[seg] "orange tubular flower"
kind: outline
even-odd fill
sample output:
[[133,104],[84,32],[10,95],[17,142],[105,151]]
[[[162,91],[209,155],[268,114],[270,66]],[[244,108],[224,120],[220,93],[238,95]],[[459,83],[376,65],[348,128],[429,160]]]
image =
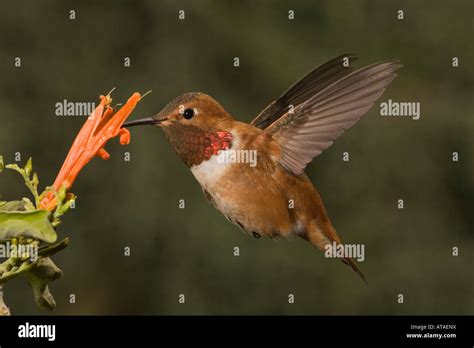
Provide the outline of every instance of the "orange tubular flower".
[[[105,96],[100,96],[101,102],[88,118],[84,125],[79,132],[74,142],[53,185],[53,189],[57,191],[64,185],[67,191],[72,185],[78,174],[94,156],[99,156],[106,161],[110,156],[104,148],[107,141],[119,135],[120,144],[125,145],[130,143],[130,134],[128,130],[121,127],[142,97],[139,93],[134,93],[128,100],[126,104],[115,113],[113,109],[110,105],[112,101],[109,95]],[[40,208],[51,211],[56,207],[57,203],[53,192],[49,191],[40,203]]]

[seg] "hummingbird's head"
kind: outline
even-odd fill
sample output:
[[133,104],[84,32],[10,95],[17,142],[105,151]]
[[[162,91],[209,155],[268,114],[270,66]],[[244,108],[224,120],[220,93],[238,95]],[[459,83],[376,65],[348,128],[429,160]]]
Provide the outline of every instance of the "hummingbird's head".
[[229,149],[232,145],[232,135],[231,131],[234,120],[224,109],[218,102],[208,95],[201,93],[186,93],[172,100],[167,106],[154,116],[125,123],[122,127],[129,127],[141,125],[154,125],[160,127],[164,131],[167,138],[176,152],[189,167],[199,164],[217,154],[221,150]]

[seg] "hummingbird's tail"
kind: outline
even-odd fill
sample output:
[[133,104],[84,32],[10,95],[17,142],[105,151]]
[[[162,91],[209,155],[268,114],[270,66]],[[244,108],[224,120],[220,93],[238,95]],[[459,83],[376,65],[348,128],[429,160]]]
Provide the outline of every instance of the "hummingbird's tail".
[[354,272],[358,274],[366,284],[368,283],[364,275],[360,270],[352,258],[346,255],[342,256],[338,256],[338,253],[334,249],[342,248],[344,251],[344,246],[341,241],[330,221],[327,219],[324,224],[317,224],[314,220],[306,226],[306,230],[302,237],[322,251],[327,255],[340,259],[343,263],[352,268]]
[[352,258],[341,258],[340,260],[345,264],[351,267],[355,273],[356,272],[359,275],[366,284],[368,284],[368,283],[364,275],[360,270]]

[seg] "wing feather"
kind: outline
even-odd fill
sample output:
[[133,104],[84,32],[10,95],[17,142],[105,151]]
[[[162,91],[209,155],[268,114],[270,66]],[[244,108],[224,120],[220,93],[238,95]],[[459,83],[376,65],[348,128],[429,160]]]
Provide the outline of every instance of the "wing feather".
[[[350,74],[353,70],[350,64],[358,58],[353,54],[346,54],[335,58],[314,69],[287,89],[283,94],[264,109],[250,124],[261,129],[265,128],[287,112],[290,105],[296,106],[304,102],[328,86],[342,77]],[[345,59],[347,59],[349,66],[344,66]]]
[[[351,127],[371,108],[373,104],[383,93],[386,87],[396,76],[395,71],[402,66],[396,61],[386,61],[368,66],[338,77],[329,84],[325,84],[323,88],[319,88],[306,81],[316,93],[311,94],[303,87],[297,86],[298,95],[307,98],[296,106],[291,114],[286,107],[286,112],[278,118],[262,117],[259,124],[264,124],[273,118],[272,123],[265,128],[265,132],[273,136],[281,146],[283,154],[279,162],[283,167],[297,175],[301,174],[309,162],[327,148],[346,130]],[[322,80],[327,82],[328,78]]]

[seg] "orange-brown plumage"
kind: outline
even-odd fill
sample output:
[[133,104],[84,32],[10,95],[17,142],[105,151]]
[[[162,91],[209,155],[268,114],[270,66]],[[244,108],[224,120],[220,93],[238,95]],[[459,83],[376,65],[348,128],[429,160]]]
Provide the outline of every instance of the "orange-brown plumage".
[[[334,242],[339,245],[341,241],[328,216],[318,192],[304,172],[306,165],[337,139],[346,129],[351,127],[366,113],[396,75],[394,71],[401,66],[396,62],[383,62],[356,70],[346,64],[356,59],[353,55],[345,55],[331,60],[309,73],[268,106],[249,124],[236,121],[213,97],[200,93],[187,93],[175,99],[153,118],[130,122],[129,126],[141,124],[156,124],[162,129],[176,152],[191,170],[211,203],[232,222],[255,237],[288,237],[295,235],[303,238],[321,250]],[[348,257],[341,257],[342,261],[349,265],[364,279],[356,264]],[[249,159],[253,153],[255,161],[232,161],[232,155],[243,153],[243,159]]]

